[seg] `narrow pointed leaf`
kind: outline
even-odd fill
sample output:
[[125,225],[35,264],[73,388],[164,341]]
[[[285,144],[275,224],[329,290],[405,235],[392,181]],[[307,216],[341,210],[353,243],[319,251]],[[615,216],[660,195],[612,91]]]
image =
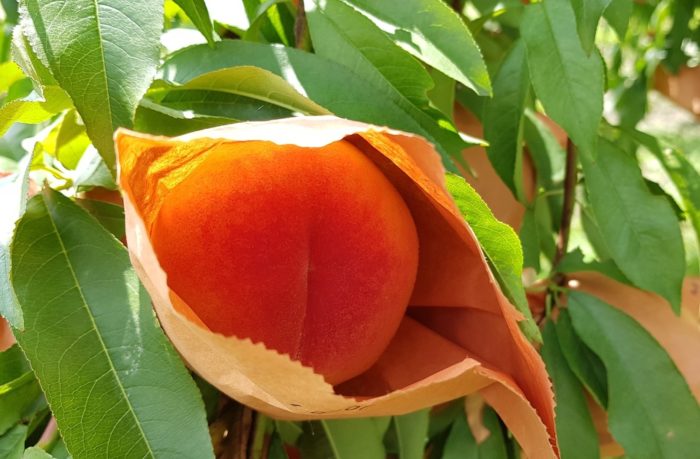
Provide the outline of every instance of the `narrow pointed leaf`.
[[459,16],[443,0],[406,0],[397,3],[368,0],[342,0],[347,4],[361,12],[369,18],[407,52],[473,90],[480,95],[491,95],[491,85],[486,67],[480,51],[469,30]]
[[603,15],[607,22],[615,31],[620,41],[624,40],[628,27],[630,19],[634,6],[633,0],[611,0]]
[[36,94],[32,94],[26,98],[13,100],[5,104],[0,107],[0,136],[4,135],[11,126],[15,123],[37,124],[48,120],[61,111],[70,107],[71,103],[63,90],[56,86],[43,88],[43,97]]
[[601,138],[597,155],[581,154],[589,201],[599,229],[605,240],[605,245],[612,258],[620,269],[637,287],[657,293],[669,301],[675,312],[680,310],[682,284],[685,271],[685,258],[682,238],[675,214],[670,204],[664,197],[652,195],[645,183],[636,160],[610,142]]
[[243,96],[307,115],[318,115],[331,114],[328,110],[301,95],[289,84],[282,78],[267,70],[252,66],[241,66],[217,70],[200,75],[182,85],[172,86],[167,89],[180,90],[195,90],[214,91]]
[[202,402],[195,385],[184,366],[158,326],[148,296],[140,284],[124,247],[95,220],[77,205],[57,192],[47,189],[42,194],[33,198],[18,225],[11,249],[13,285],[25,316],[26,330],[15,334],[41,383],[68,450],[75,457],[94,457],[98,453],[107,457],[203,457],[213,457]]
[[518,159],[522,154],[523,122],[524,112],[530,85],[526,56],[525,45],[522,40],[518,40],[511,49],[501,65],[494,79],[494,97],[486,102],[484,117],[484,138],[489,144],[487,150],[490,161],[497,173],[515,196],[522,198],[523,190],[518,190],[516,176],[519,172],[522,176],[522,167],[518,172]]
[[697,433],[700,425],[700,407],[677,368],[665,351],[651,335],[628,315],[589,295],[579,292],[572,292],[568,300],[574,327],[581,338],[603,361],[607,370],[609,391],[608,419],[610,432],[623,447],[628,457],[671,459],[683,459],[695,456],[700,449],[700,437]]
[[139,101],[149,86],[158,64],[163,16],[163,2],[156,0],[131,1],[127,0],[107,0],[100,2],[88,0],[75,0],[70,3],[47,0],[25,0],[22,5],[22,25],[34,50],[59,84],[69,95],[85,123],[88,134],[110,168],[115,168],[115,154],[112,138],[113,130],[121,126],[130,127]]
[[213,44],[214,40],[213,31],[213,25],[207,7],[205,0],[174,0],[177,5],[181,8],[192,22],[206,39],[208,43]]
[[568,310],[564,309],[560,313],[556,323],[556,339],[562,354],[571,370],[586,388],[597,402],[603,407],[607,406],[608,398],[607,377],[604,365],[600,358],[587,347],[576,334],[572,324],[570,315]]
[[383,459],[386,455],[383,444],[375,423],[370,418],[360,418],[356,419],[330,420],[324,420],[320,421],[329,443],[335,459],[352,459],[360,457],[368,459]]
[[558,440],[562,459],[585,459],[597,457],[599,450],[598,438],[583,392],[583,387],[569,367],[561,348],[553,323],[549,321],[543,331],[544,344],[541,353],[552,381],[557,402],[555,409]]
[[399,459],[422,459],[424,455],[425,444],[427,440],[429,421],[429,409],[419,411],[400,416],[394,416],[394,422],[399,450]]
[[448,170],[456,171],[454,159],[468,144],[454,132],[448,132],[439,125],[437,121],[420,110],[408,108],[396,97],[397,93],[370,84],[346,67],[316,55],[277,45],[267,45],[236,40],[223,40],[211,48],[205,45],[194,46],[174,54],[162,67],[162,74],[167,81],[183,84],[199,75],[228,67],[245,66],[256,66],[279,75],[301,94],[338,116],[390,127],[422,135],[435,144],[443,159],[443,163]]
[[389,84],[418,107],[428,105],[427,91],[434,85],[430,76],[420,62],[400,48],[383,32],[373,24],[371,20],[341,0],[312,0],[305,3],[311,36],[313,41],[315,53],[353,69],[375,85]]
[[520,312],[524,315],[525,319],[519,323],[522,331],[531,340],[541,343],[541,336],[538,328],[533,319],[522,284],[523,253],[518,236],[510,226],[497,220],[490,209],[474,189],[461,177],[451,174],[447,174],[447,188],[455,200],[458,207],[476,235],[483,250],[494,269],[495,275],[506,295]]
[[598,23],[604,11],[612,0],[572,0],[572,4],[576,16],[577,28],[581,43],[587,54],[591,53],[595,45],[595,39]]
[[602,116],[603,102],[604,78],[602,60],[597,52],[586,55],[576,32],[576,20],[570,4],[565,1],[547,1],[528,5],[522,20],[521,31],[527,47],[527,56],[531,79],[536,93],[550,117],[565,129],[578,147],[586,151],[592,151],[596,144],[598,126]]
[[25,440],[27,433],[27,426],[20,424],[18,424],[3,435],[0,435],[0,456],[4,459],[21,459],[23,454]]

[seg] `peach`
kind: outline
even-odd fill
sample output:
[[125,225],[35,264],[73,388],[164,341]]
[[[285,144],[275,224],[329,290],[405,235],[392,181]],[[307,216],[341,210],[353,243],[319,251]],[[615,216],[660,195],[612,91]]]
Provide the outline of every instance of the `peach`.
[[168,285],[214,333],[251,339],[303,363],[335,384],[361,374],[375,362],[396,333],[412,293],[418,267],[418,236],[411,213],[397,190],[371,160],[349,142],[338,141],[317,149],[260,141],[216,144],[198,166],[166,196],[151,229],[152,246],[168,278]]

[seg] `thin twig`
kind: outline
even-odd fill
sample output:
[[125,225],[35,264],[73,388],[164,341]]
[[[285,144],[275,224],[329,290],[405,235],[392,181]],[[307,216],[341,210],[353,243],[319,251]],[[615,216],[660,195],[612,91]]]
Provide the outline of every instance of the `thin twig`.
[[576,185],[578,180],[577,173],[577,152],[572,140],[568,138],[566,150],[566,167],[564,183],[564,200],[563,204],[560,228],[557,243],[557,248],[553,264],[555,265],[559,263],[566,253],[568,244],[575,199]]
[[[577,157],[577,151],[571,139],[567,139],[566,156],[563,203],[561,221],[557,239],[556,250],[552,265],[554,270],[566,254],[570,234],[571,224],[576,197],[576,187],[578,180]],[[563,274],[559,273],[553,278],[558,287],[563,287],[566,282],[566,278]],[[555,297],[559,297],[554,291]]]
[[295,47],[299,49],[308,50],[308,26],[306,17],[305,13],[304,0],[299,0],[297,4],[297,11],[295,19],[294,29],[295,35]]

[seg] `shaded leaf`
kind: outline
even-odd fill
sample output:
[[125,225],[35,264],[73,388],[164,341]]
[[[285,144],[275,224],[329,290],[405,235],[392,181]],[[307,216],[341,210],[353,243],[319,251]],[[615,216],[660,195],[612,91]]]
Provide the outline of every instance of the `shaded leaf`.
[[578,246],[577,248],[569,252],[564,256],[556,267],[557,271],[563,273],[573,273],[585,271],[593,271],[598,272],[619,282],[631,285],[633,284],[624,275],[611,259],[607,259],[602,261],[594,260],[586,262],[582,251]]
[[642,145],[650,151],[662,165],[671,179],[682,200],[684,211],[688,216],[694,228],[698,240],[700,244],[700,173],[682,152],[663,144],[655,137],[640,131],[626,131],[638,144]]
[[125,234],[124,213],[123,207],[115,204],[91,199],[81,199],[76,202],[99,221],[101,225],[111,233],[115,238],[120,239],[124,238]]
[[3,435],[0,435],[0,456],[4,459],[21,459],[23,454],[25,440],[27,432],[27,426],[19,424],[14,427]]
[[473,90],[480,95],[490,95],[491,87],[488,73],[480,51],[467,27],[457,14],[442,0],[405,0],[399,3],[385,2],[378,2],[370,0],[341,0],[369,18],[407,52]]
[[569,306],[574,327],[581,338],[603,361],[607,370],[609,391],[608,418],[610,431],[629,457],[688,458],[700,451],[700,438],[697,434],[697,429],[700,424],[700,407],[690,391],[689,387],[668,355],[653,337],[628,315],[589,295],[579,292],[569,294]]
[[335,459],[353,459],[359,457],[370,459],[384,459],[385,453],[381,438],[373,421],[368,418],[359,418],[357,419],[329,420],[324,420],[320,421],[332,450]]
[[554,324],[550,321],[545,326],[542,333],[544,342],[541,353],[552,381],[557,403],[555,408],[558,442],[562,459],[583,459],[594,458],[598,456],[599,446],[597,435],[583,392],[583,388],[570,368],[563,354]]
[[124,247],[82,209],[57,192],[48,189],[32,199],[18,225],[11,249],[13,285],[27,322],[33,325],[15,334],[40,380],[69,451],[76,457],[89,457],[97,450],[108,456],[167,457],[213,457],[201,399],[195,386],[181,361],[157,325],[147,294],[140,284]]
[[572,4],[576,17],[577,29],[583,48],[587,54],[591,53],[595,46],[595,39],[598,23],[604,11],[612,0],[572,0]]
[[522,331],[529,339],[540,342],[541,338],[538,328],[533,319],[522,284],[523,255],[518,236],[510,226],[497,220],[486,204],[471,186],[463,178],[449,173],[446,177],[448,190],[454,199],[460,211],[474,232],[486,256],[494,268],[494,273],[506,295],[526,319],[518,323]]
[[685,258],[681,234],[673,209],[664,197],[653,195],[644,183],[641,172],[635,159],[610,142],[601,138],[599,142],[599,150],[596,156],[585,154],[581,155],[589,201],[599,228],[612,258],[623,273],[638,287],[657,293],[669,301],[674,310],[679,311],[681,298],[681,290],[685,269]]
[[633,0],[611,0],[608,6],[603,13],[604,18],[617,34],[620,41],[624,41],[631,15],[633,11]]
[[3,204],[0,208],[0,315],[6,319],[11,326],[22,329],[24,326],[23,314],[10,281],[11,261],[9,246],[15,226],[15,222],[20,218],[25,209],[28,198],[29,178],[29,172],[33,155],[27,154],[20,162],[17,172],[11,176],[0,179],[0,200]]
[[25,450],[22,456],[22,459],[53,459],[54,457],[43,449],[36,447],[30,447]]
[[527,56],[531,79],[536,93],[549,116],[565,129],[578,147],[586,151],[592,151],[596,146],[598,126],[602,116],[603,104],[604,79],[602,59],[597,52],[586,55],[576,32],[576,23],[574,13],[568,1],[546,1],[527,6],[523,19],[521,31],[527,47]]
[[366,80],[378,86],[391,85],[413,104],[419,107],[428,105],[427,92],[433,85],[430,75],[418,61],[399,47],[383,32],[374,25],[371,20],[341,0],[311,0],[304,3],[315,53],[344,65],[356,72]]
[[41,394],[41,390],[37,381],[34,375],[30,370],[21,375],[1,385],[0,386],[0,435],[4,434],[5,432],[25,417],[31,415],[34,410],[38,407],[38,400]]
[[397,98],[396,93],[376,88],[345,67],[316,55],[277,45],[266,45],[235,40],[222,40],[212,48],[202,45],[189,48],[174,54],[164,65],[162,71],[166,80],[182,84],[201,74],[228,67],[245,66],[257,66],[281,76],[298,92],[338,116],[370,123],[387,126],[421,135],[434,143],[441,154],[446,168],[457,171],[452,158],[458,156],[467,144],[455,132],[450,135],[431,117],[419,110],[407,110]]
[[425,444],[427,440],[429,421],[429,409],[424,409],[416,412],[394,417],[394,425],[398,443],[399,459],[423,459]]
[[159,42],[163,18],[163,2],[156,0],[134,2],[126,0],[107,0],[99,3],[88,0],[74,0],[69,8],[64,3],[50,0],[24,0],[21,7],[22,25],[34,50],[59,84],[69,95],[85,123],[88,134],[109,167],[115,168],[115,154],[112,136],[114,129],[121,126],[130,127],[138,102],[148,88],[159,60]]
[[222,92],[246,97],[268,103],[296,112],[306,115],[317,115],[330,114],[329,111],[300,94],[282,78],[269,71],[253,66],[237,66],[239,67],[226,68],[202,74],[180,85],[168,84],[164,90],[171,91],[178,91],[197,90]]
[[207,7],[205,0],[173,0],[184,12],[206,39],[208,43],[213,44],[214,40],[213,31],[213,25]]
[[489,159],[495,170],[514,195],[521,200],[525,200],[522,185],[522,158],[523,120],[524,111],[529,91],[530,84],[527,66],[525,45],[522,40],[518,40],[513,46],[501,65],[494,79],[494,97],[486,103],[484,115],[484,138],[490,144],[487,148]]
[[462,414],[456,419],[452,425],[448,436],[443,448],[443,452],[442,459],[479,459],[479,455],[478,446],[474,437],[466,421],[466,417]]

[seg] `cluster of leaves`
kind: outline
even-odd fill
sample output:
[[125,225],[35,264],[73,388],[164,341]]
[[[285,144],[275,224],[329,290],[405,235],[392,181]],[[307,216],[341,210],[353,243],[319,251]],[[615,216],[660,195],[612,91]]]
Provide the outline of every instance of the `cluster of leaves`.
[[[406,0],[388,3],[368,0],[106,1],[2,0],[0,55],[0,170],[13,173],[0,182],[0,314],[12,325],[19,344],[0,353],[0,457],[210,457],[214,453],[228,457],[385,457],[456,457],[519,458],[518,446],[491,408],[481,406],[479,423],[490,433],[485,440],[466,416],[464,400],[408,415],[382,418],[297,423],[274,421],[231,402],[201,380],[195,383],[159,328],[123,245],[123,211],[118,205],[93,198],[92,188],[116,189],[113,131],[122,126],[153,134],[175,135],[232,122],[328,113],[421,134],[436,145],[448,170],[447,185],[477,236],[505,292],[525,316],[522,332],[541,347],[557,396],[557,426],[562,457],[598,458],[599,441],[586,399],[608,413],[612,433],[630,457],[685,458],[699,452],[700,407],[670,356],[637,321],[595,297],[579,292],[568,295],[568,308],[560,304],[567,273],[592,270],[663,297],[677,313],[686,269],[686,252],[681,227],[694,239],[700,237],[700,176],[684,152],[637,128],[648,107],[647,95],[659,61],[673,71],[697,58],[698,11],[691,0],[546,0],[531,4],[514,0]],[[485,145],[493,168],[526,211],[522,227],[513,229],[497,221],[487,206],[459,174],[468,174],[469,146]],[[483,124],[485,142],[458,132],[453,115],[454,103],[467,107]],[[546,308],[531,315],[522,281],[523,266],[539,280]],[[661,184],[644,178],[640,157],[657,162],[669,179]],[[523,179],[527,157],[537,170],[534,196]],[[559,144],[541,114],[561,125],[570,141]],[[27,203],[27,189],[43,182],[44,190]],[[604,114],[604,99],[614,108]],[[569,234],[580,247],[570,248]]]

